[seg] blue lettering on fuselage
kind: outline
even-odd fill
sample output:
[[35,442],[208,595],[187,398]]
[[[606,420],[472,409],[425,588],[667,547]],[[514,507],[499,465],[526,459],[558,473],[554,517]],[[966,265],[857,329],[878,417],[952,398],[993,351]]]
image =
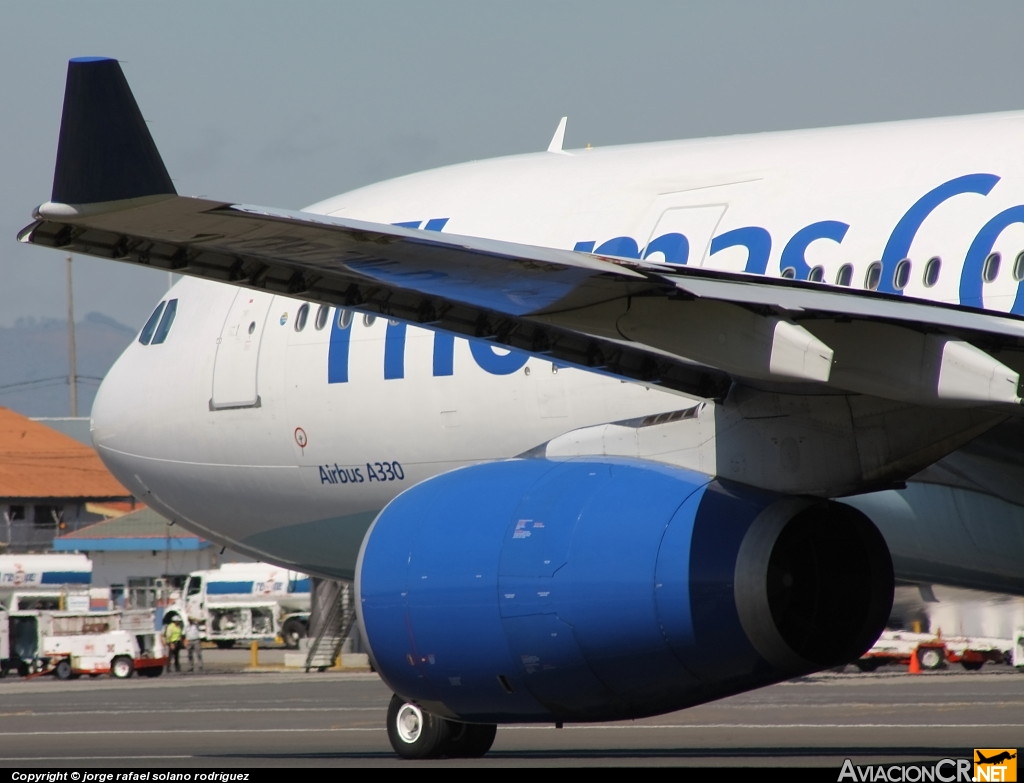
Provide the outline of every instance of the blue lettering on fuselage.
[[[966,195],[987,196],[999,181],[999,176],[986,173],[973,173],[954,178],[940,184],[916,200],[898,220],[885,243],[880,259],[882,269],[878,289],[882,293],[903,294],[895,282],[895,272],[900,261],[908,256],[918,231],[939,206],[956,197]],[[959,290],[959,304],[982,309],[982,269],[1000,234],[1011,225],[1024,223],[1024,205],[1016,205],[1004,210],[985,223],[972,240],[962,266]],[[618,236],[601,241],[583,240],[576,242],[573,249],[579,252],[639,259],[660,255],[667,264],[684,265],[690,262],[690,238],[675,231],[654,237],[643,248],[634,237]],[[838,220],[820,220],[796,230],[783,246],[779,260],[780,270],[792,269],[795,279],[807,279],[811,271],[805,253],[812,243],[825,240],[841,245],[851,225]],[[754,274],[766,275],[774,239],[768,229],[758,226],[740,226],[711,237],[710,256],[732,247],[742,247],[748,252],[743,271]],[[469,340],[470,352],[476,365],[491,375],[506,375],[516,372],[526,364],[529,355],[518,351],[508,351],[483,340]],[[334,317],[330,340],[328,367],[328,383],[344,383],[348,381],[351,326],[342,327]],[[385,379],[405,378],[406,323],[388,322],[385,337],[383,373]],[[432,373],[435,378],[454,374],[454,334],[434,331],[433,340]],[[442,232],[449,218],[433,218],[392,224],[400,227]],[[1024,279],[1018,285],[1011,312],[1024,315]],[[321,480],[341,479],[324,468],[329,477]]]
[[[516,372],[528,362],[529,355],[523,352],[506,349],[483,340],[468,340],[471,356],[479,368],[492,375],[508,375]],[[349,379],[349,360],[353,327],[351,323],[341,323],[342,319],[336,316],[332,320],[328,354],[328,383],[346,383]],[[383,376],[386,380],[401,379],[405,377],[405,360],[408,326],[403,322],[388,321],[384,341]],[[447,332],[433,331],[432,373],[434,377],[451,376],[454,372],[454,349],[456,336]]]
[[[487,373],[495,375],[509,375],[521,369],[528,361],[530,355],[517,351],[511,351],[482,340],[469,340],[471,354],[476,364]],[[351,323],[342,325],[336,315],[332,320],[328,357],[328,383],[346,383],[348,379],[349,358],[351,342]],[[389,321],[386,328],[383,368],[385,380],[405,378],[405,352],[407,336],[407,323]],[[432,373],[434,377],[451,376],[454,372],[454,334],[434,331]],[[405,221],[391,224],[399,227],[441,232],[448,222],[449,218],[434,218],[426,221]],[[367,464],[367,474],[371,481],[375,480],[375,472]],[[327,481],[321,468],[321,481]]]
[[[957,196],[972,194],[986,197],[999,181],[999,176],[985,172],[960,176],[939,184],[912,204],[892,229],[880,256],[881,274],[877,291],[900,295],[904,292],[897,286],[895,280],[896,267],[909,253],[915,237],[927,218],[941,205]],[[1000,212],[980,229],[971,244],[962,267],[958,301],[965,306],[982,308],[982,268],[998,237],[1010,225],[1024,223],[1024,205],[1017,205]],[[689,263],[689,239],[677,231],[652,238],[646,247],[641,247],[633,237],[619,236],[602,241],[582,240],[575,243],[574,250],[596,254],[642,259],[661,252],[667,263],[682,265]],[[822,220],[802,227],[789,238],[780,256],[780,270],[792,269],[795,279],[807,279],[811,271],[804,254],[812,242],[825,239],[841,245],[851,225],[837,220]],[[743,247],[748,252],[743,271],[755,274],[766,274],[773,242],[771,234],[766,228],[758,226],[741,226],[711,237],[710,255],[732,247]],[[1011,312],[1024,315],[1024,279],[1019,284]]]
[[780,264],[782,270],[789,268],[794,269],[796,279],[808,279],[810,268],[805,259],[805,252],[810,243],[819,239],[829,239],[840,244],[849,228],[848,224],[836,221],[820,221],[809,225],[797,231],[787,244],[782,253]]
[[972,174],[956,178],[941,184],[920,198],[902,217],[892,232],[882,254],[882,274],[878,290],[887,293],[903,293],[894,286],[894,273],[896,265],[908,255],[912,242],[924,220],[941,204],[954,196],[969,193],[987,195],[1000,178],[991,174]]

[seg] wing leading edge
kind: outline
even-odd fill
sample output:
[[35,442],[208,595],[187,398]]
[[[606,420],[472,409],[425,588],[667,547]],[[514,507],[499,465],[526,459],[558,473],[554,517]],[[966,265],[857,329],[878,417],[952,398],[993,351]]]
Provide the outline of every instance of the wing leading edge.
[[577,366],[712,399],[722,399],[733,382],[778,383],[797,391],[806,383],[919,403],[1019,406],[1019,371],[1024,368],[1024,320],[1017,317],[863,291],[833,290],[815,284],[588,255],[579,252],[429,232],[325,216],[177,196],[117,61],[86,57],[70,63],[52,196],[18,237],[22,241],[367,311],[487,340]]

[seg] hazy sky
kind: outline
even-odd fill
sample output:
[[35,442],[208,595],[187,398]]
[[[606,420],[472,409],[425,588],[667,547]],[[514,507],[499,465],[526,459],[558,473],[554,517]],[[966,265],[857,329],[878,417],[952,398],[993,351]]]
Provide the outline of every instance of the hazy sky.
[[[63,254],[16,244],[15,234],[30,221],[31,208],[49,198],[67,59],[100,54],[119,59],[180,193],[273,206],[299,207],[370,182],[438,165],[545,148],[560,116],[569,115],[567,147],[1024,108],[1023,3],[1015,0],[995,2],[863,0],[857,2],[608,0],[498,2],[447,0],[348,2],[76,2],[11,2],[0,8],[0,327],[22,316],[63,317],[65,309]],[[166,274],[80,257],[75,264],[75,312],[102,311],[133,327],[140,325],[168,283]]]

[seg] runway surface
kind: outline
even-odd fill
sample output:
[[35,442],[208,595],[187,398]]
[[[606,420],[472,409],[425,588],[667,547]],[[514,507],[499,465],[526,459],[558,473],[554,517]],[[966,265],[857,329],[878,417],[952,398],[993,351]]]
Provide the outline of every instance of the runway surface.
[[1024,736],[1024,676],[1003,665],[972,673],[954,671],[913,675],[900,672],[821,674],[668,715],[633,722],[593,725],[500,727],[491,753],[481,760],[399,761],[391,752],[383,724],[390,693],[375,675],[367,673],[240,672],[207,660],[216,673],[167,675],[154,679],[0,680],[0,764],[8,769],[112,767],[135,770],[194,770],[265,769],[269,767],[424,766],[812,766],[839,769],[847,757],[855,764],[934,762],[942,758],[970,757],[973,748],[1017,748]]

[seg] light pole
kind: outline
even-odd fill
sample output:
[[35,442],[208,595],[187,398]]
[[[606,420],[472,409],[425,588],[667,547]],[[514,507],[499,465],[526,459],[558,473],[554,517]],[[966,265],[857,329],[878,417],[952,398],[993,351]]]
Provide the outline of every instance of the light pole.
[[68,348],[70,400],[70,413],[72,417],[78,417],[77,382],[77,372],[75,330],[72,277],[72,258],[69,254],[67,258],[66,274],[67,286],[67,296]]

